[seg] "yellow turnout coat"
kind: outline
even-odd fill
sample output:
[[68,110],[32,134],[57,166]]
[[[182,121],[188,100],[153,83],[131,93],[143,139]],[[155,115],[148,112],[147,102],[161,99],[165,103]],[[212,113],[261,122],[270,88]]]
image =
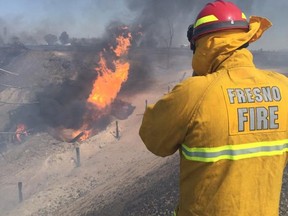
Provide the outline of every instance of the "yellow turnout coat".
[[[242,35],[238,41],[237,36],[245,33],[234,31],[223,34],[217,33],[199,39],[199,44],[196,43],[196,51],[193,61],[193,66],[198,76],[189,78],[174,87],[173,91],[163,97],[154,105],[150,105],[145,112],[139,134],[147,147],[154,154],[165,157],[180,150],[180,199],[175,215],[181,216],[278,216],[279,203],[283,172],[288,160],[288,80],[285,76],[275,72],[257,69],[253,63],[253,57],[248,49],[236,49],[245,42]],[[257,29],[245,39],[251,41],[253,36],[260,37],[259,31],[264,29],[262,20],[258,18],[254,23]],[[218,52],[212,51],[216,45]]]

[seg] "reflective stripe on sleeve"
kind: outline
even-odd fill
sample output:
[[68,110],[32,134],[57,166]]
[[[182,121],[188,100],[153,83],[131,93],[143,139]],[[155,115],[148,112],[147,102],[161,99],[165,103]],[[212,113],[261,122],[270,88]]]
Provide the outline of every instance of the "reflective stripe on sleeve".
[[283,140],[264,142],[260,142],[243,144],[233,145],[228,145],[219,147],[203,148],[196,148],[198,147],[191,148],[183,144],[181,148],[183,156],[188,160],[194,161],[205,162],[215,162],[221,160],[238,160],[257,157],[270,156],[280,155],[284,153],[284,152],[288,152],[288,139]]

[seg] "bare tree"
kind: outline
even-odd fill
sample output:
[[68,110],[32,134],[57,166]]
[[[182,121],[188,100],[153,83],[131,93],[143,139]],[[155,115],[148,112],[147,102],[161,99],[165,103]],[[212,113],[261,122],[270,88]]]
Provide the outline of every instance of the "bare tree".
[[167,25],[168,33],[166,37],[163,38],[163,40],[166,46],[167,50],[167,68],[169,68],[170,64],[170,55],[174,34],[174,24],[169,17],[166,19]]

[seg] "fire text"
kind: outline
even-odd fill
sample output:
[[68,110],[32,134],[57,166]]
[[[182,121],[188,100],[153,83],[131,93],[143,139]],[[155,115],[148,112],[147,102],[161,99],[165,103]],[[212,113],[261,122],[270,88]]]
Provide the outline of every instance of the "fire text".
[[279,121],[281,105],[281,92],[278,86],[272,86],[254,87],[256,86],[248,88],[226,88],[226,97],[229,105],[228,106],[229,120],[233,128],[229,129],[235,133],[244,133],[259,132],[265,130],[276,130],[280,128]]

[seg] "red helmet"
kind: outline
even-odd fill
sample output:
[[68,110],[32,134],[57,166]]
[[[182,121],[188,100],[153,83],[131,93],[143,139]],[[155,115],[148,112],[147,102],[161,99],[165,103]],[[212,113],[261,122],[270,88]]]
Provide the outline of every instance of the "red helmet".
[[189,41],[193,42],[200,37],[204,35],[209,33],[223,30],[234,29],[240,29],[249,30],[249,24],[244,13],[237,7],[234,3],[222,0],[217,0],[207,4],[200,12],[197,17],[193,26],[193,32],[190,36]]

